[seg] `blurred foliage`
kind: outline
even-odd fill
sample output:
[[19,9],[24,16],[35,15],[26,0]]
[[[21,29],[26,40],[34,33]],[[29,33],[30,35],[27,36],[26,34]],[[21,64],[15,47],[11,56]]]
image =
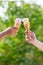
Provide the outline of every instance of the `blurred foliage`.
[[[38,49],[32,45],[30,45],[30,44],[26,42],[25,38],[25,34],[24,33],[25,29],[23,25],[23,23],[22,23],[20,28],[16,37],[7,37],[3,39],[0,43],[0,65],[25,65],[23,64],[28,65],[43,65],[43,52],[42,52]],[[17,2],[9,2],[8,0],[8,7],[6,13],[5,11],[5,16],[9,17],[6,19],[2,19],[4,18],[0,17],[0,31],[2,31],[8,27],[15,25],[14,24],[15,19],[20,17],[21,18],[25,18],[26,17],[30,19],[31,29],[33,31],[34,31],[38,39],[43,42],[43,10],[39,5],[33,4],[28,4],[24,2],[24,4],[23,2],[21,6],[17,6],[16,3]]]

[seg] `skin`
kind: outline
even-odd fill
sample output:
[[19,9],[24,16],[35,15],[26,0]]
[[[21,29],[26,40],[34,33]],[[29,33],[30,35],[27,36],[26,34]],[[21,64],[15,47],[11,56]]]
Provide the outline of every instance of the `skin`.
[[[9,27],[3,31],[1,32],[0,33],[0,39],[1,41],[4,37],[9,36],[15,36],[17,33],[20,26],[21,20],[22,19],[18,18],[15,20],[15,26],[11,27]],[[18,24],[18,25],[17,26],[17,24]]]
[[25,33],[26,41],[33,45],[39,49],[43,52],[43,43],[38,40],[37,39],[35,35],[32,31],[28,30],[26,30]]
[[8,27],[8,28],[1,32],[0,33],[0,39],[1,41],[4,37],[9,36],[15,36],[17,34],[18,30],[16,27]]
[[[28,30],[26,30],[25,33],[26,41],[38,48],[42,51],[43,51],[43,43],[38,40],[37,39],[35,35],[32,31]],[[16,27],[10,27],[4,30],[5,31],[0,32],[0,42],[4,37],[9,36],[15,36],[17,34],[18,30],[18,28]]]

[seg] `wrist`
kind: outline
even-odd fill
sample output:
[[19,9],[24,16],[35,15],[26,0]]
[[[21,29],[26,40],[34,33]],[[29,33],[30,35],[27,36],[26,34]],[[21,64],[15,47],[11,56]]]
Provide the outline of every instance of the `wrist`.
[[0,40],[6,36],[7,35],[3,32],[0,32]]
[[10,27],[6,29],[0,33],[0,37],[2,38],[7,36],[10,35],[11,31],[10,30],[9,31]]
[[8,33],[3,31],[3,32],[0,33],[0,37],[2,37],[2,38],[8,35]]
[[37,44],[38,40],[36,38],[32,43],[33,45]]
[[35,39],[33,43],[34,46],[37,47],[38,47],[40,42],[36,39]]

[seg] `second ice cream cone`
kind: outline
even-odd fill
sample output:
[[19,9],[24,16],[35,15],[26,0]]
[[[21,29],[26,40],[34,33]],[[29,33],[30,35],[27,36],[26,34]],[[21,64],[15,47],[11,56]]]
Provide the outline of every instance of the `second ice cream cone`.
[[26,30],[30,30],[30,23],[28,18],[24,18],[23,21],[24,26]]

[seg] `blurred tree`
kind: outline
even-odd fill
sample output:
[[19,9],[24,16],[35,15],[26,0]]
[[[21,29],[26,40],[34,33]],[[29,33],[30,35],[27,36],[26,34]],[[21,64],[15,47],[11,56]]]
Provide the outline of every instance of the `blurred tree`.
[[[43,65],[43,52],[39,51],[40,50],[31,45],[26,42],[25,38],[25,34],[24,33],[25,29],[23,25],[23,23],[22,23],[20,28],[16,37],[7,37],[3,39],[0,43],[0,65],[25,65],[23,64],[28,65]],[[5,14],[6,17],[7,15],[8,19],[3,20],[3,18],[1,23],[0,21],[0,26],[3,26],[1,27],[3,28],[0,27],[0,31],[4,30],[6,27],[13,26],[14,24],[15,19],[20,17],[21,18],[25,18],[26,17],[30,19],[31,29],[31,30],[35,32],[39,40],[43,41],[43,10],[39,5],[33,4],[28,4],[24,2],[20,2],[23,4],[21,6],[17,6],[16,3],[17,2],[11,1],[13,2],[8,1],[8,8]],[[1,18],[0,20],[1,22]]]

